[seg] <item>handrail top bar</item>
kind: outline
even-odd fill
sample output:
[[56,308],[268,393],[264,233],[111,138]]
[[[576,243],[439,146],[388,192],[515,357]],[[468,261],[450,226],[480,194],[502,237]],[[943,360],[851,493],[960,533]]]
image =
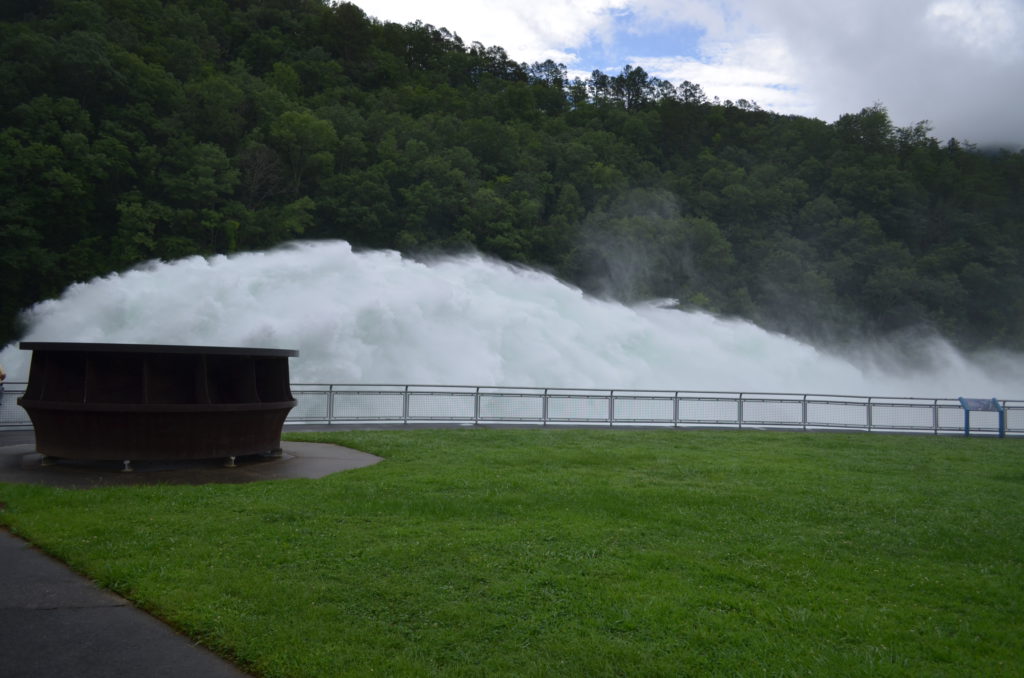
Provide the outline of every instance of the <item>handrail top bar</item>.
[[131,353],[170,354],[244,355],[262,357],[299,357],[299,350],[263,348],[211,346],[173,345],[143,344],[100,343],[55,342],[19,342],[19,348],[23,350],[61,352],[108,352]]
[[[883,401],[887,400],[937,402],[944,405],[954,405],[959,408],[959,397],[883,396],[870,396],[843,394],[734,391],[647,389],[613,389],[517,386],[485,386],[422,384],[378,384],[372,383],[358,384],[293,382],[292,388],[311,387],[343,387],[357,389],[380,387],[399,389],[491,389],[499,391],[537,391],[539,396],[545,392],[556,395],[560,392],[595,392],[618,395],[634,393],[718,396],[742,396],[745,401],[751,397],[770,396],[780,396],[798,398],[853,398],[865,401]],[[269,349],[187,346],[131,345],[139,347],[139,352],[151,349],[190,349],[186,351],[165,351],[171,353],[197,352],[210,354],[243,351],[250,355],[263,356],[297,356],[299,351],[284,349]],[[1024,404],[1024,399],[996,398],[999,402],[1007,405]],[[7,379],[6,385],[10,387],[28,382]],[[21,347],[42,344],[46,342],[22,342]],[[94,344],[94,346],[126,346],[115,344]],[[69,348],[55,350],[77,350]],[[881,405],[888,404],[872,402]]]
[[[634,389],[579,387],[502,386],[492,385],[432,384],[342,383],[306,383],[296,382],[293,386],[351,387],[361,389],[377,387],[383,387],[399,389],[472,389],[519,390],[557,392],[592,392],[622,394],[632,393],[669,394],[692,394],[734,396],[741,396],[745,398],[751,396],[782,396],[798,398],[822,397],[833,398],[855,398],[865,400],[887,400],[948,401],[959,403],[958,397],[939,397],[876,395],[869,396],[848,394],[776,392],[695,390],[669,389]],[[1000,402],[1024,402],[1010,399],[1000,399]]]

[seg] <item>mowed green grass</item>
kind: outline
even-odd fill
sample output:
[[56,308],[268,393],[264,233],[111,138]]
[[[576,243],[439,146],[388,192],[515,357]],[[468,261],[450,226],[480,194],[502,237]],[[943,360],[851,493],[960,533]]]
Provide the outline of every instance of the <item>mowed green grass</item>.
[[466,429],[307,434],[301,439],[339,443],[385,457],[380,465],[321,478],[236,485],[121,487],[83,491],[0,484],[0,522],[261,676],[822,676],[1020,676],[1024,670],[1024,439],[721,431],[511,430]]

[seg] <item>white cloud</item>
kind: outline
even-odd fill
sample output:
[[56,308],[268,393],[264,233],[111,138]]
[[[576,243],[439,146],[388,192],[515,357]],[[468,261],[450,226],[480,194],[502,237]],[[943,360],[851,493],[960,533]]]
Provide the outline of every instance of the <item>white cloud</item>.
[[942,35],[942,39],[957,41],[976,55],[998,61],[1012,61],[1021,57],[1020,33],[1024,10],[1008,1],[944,0],[930,6],[926,13],[926,20],[932,23],[935,30]]
[[729,7],[727,2],[716,0],[634,0],[628,4],[636,17],[635,27],[637,31],[654,31],[663,30],[668,25],[683,25],[698,26],[714,36],[722,36],[727,32],[731,21],[735,14]]
[[1017,112],[1024,106],[1024,89],[1021,85],[1024,66],[1020,44],[1024,27],[1024,5],[1006,0],[860,0],[856,3],[838,2],[805,3],[794,0],[764,0],[749,4],[743,21],[781,39],[788,47],[802,91],[814,98],[820,115],[828,120],[878,101],[886,105],[895,124],[908,125],[923,119],[932,120],[938,138],[955,136],[979,143],[1024,143],[1024,123]]
[[456,32],[466,43],[479,42],[487,46],[502,46],[515,61],[532,63],[550,59],[570,65],[576,60],[574,50],[592,40],[613,40],[613,15],[627,7],[629,0],[491,0],[487,2],[466,3],[459,0],[437,0],[428,4],[415,0],[365,0],[357,3],[369,16],[402,24],[418,20]]
[[806,94],[800,92],[800,81],[795,77],[792,61],[786,45],[771,35],[752,35],[738,42],[704,39],[701,44],[700,59],[692,57],[631,57],[630,62],[642,67],[651,74],[677,84],[685,80],[700,84],[708,96],[736,101],[740,99],[757,102],[761,107],[782,113],[815,116],[816,108]]

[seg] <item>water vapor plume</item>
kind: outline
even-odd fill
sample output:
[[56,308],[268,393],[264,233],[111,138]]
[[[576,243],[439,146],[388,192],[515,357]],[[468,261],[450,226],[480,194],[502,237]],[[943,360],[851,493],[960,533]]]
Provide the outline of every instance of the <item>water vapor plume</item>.
[[[964,396],[1023,398],[1024,359],[1004,355],[990,373],[937,339],[929,347],[941,369],[919,372],[857,364],[749,323],[647,304],[631,306],[595,299],[549,275],[472,255],[418,263],[391,251],[356,252],[345,242],[295,243],[273,251],[155,263],[69,287],[60,298],[40,303],[26,312],[27,341],[61,341],[213,345],[300,349],[301,357],[291,360],[293,382],[440,384],[746,391],[942,397]],[[13,381],[27,377],[28,353],[11,344],[0,355]]]

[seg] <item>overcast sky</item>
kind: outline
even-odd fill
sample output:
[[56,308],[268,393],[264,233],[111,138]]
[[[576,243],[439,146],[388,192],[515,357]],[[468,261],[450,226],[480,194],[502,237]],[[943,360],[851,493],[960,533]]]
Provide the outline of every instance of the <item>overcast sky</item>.
[[945,141],[951,136],[981,145],[999,144],[1020,147],[1024,142],[1024,0],[477,0],[354,0],[370,17],[401,23],[417,20],[454,31],[468,44],[474,41],[503,47],[515,61],[530,63],[550,58],[567,66],[571,75],[587,76],[594,68],[616,75],[627,62],[676,85],[686,79],[699,84],[710,97],[753,100],[766,109],[815,117],[831,122],[843,113],[856,112],[878,101],[887,107],[895,124],[903,126],[929,119],[935,137]]

